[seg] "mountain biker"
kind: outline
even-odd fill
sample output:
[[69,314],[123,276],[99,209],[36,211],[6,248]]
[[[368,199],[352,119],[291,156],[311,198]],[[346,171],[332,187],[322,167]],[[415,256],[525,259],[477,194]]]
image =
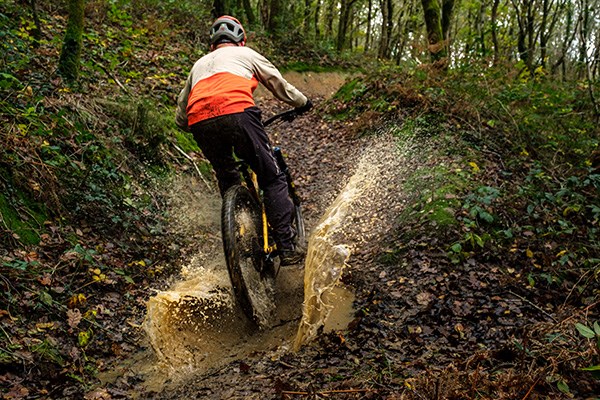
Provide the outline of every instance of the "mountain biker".
[[290,265],[299,263],[304,255],[304,249],[299,248],[294,242],[295,233],[292,228],[293,204],[289,197],[285,175],[279,168],[272,152],[272,147],[261,121],[261,111],[255,104],[252,94],[260,82],[280,100],[295,108],[299,115],[312,109],[312,101],[285,80],[273,64],[257,52],[245,46],[246,36],[243,26],[235,17],[223,16],[215,20],[210,30],[209,40],[211,52],[196,61],[178,98],[176,122],[179,127],[191,131],[198,145],[215,170],[221,195],[225,194],[228,188],[240,183],[240,176],[237,170],[233,153],[247,162],[257,176],[259,185],[263,192],[267,218],[273,229],[274,237],[279,252],[281,265]]

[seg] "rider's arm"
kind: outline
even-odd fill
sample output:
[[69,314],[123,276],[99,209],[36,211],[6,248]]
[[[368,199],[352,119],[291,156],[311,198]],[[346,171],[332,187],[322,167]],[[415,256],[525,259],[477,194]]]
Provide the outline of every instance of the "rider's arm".
[[280,100],[294,107],[302,107],[308,103],[307,97],[283,78],[281,74],[274,65],[263,56],[255,52],[254,63],[254,72],[257,79]]
[[188,99],[191,88],[191,74],[187,80],[185,85],[178,97],[175,122],[182,129],[189,131],[187,113],[186,108],[187,110]]

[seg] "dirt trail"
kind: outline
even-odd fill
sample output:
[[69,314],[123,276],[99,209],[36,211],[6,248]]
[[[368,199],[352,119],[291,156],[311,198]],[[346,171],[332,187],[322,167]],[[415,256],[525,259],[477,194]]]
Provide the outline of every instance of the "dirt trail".
[[[206,188],[192,177],[182,177],[172,184],[172,221],[181,234],[197,237],[200,247],[186,251],[190,256],[182,269],[182,273],[170,287],[151,297],[144,326],[147,336],[141,341],[145,348],[129,361],[101,376],[104,383],[110,385],[134,379],[141,380],[136,389],[142,399],[155,392],[171,393],[183,382],[240,363],[248,363],[267,354],[275,360],[289,351],[301,317],[303,296],[303,271],[301,267],[284,269],[277,280],[277,307],[273,328],[257,333],[234,306],[223,257],[219,232],[220,199],[216,191],[206,192]],[[283,147],[303,198],[308,231],[312,228],[354,169],[357,151],[340,128],[325,122],[314,114],[300,118],[292,124],[281,124],[269,131],[274,143]],[[319,105],[343,83],[344,77],[336,73],[312,75],[292,73],[285,76]],[[354,294],[342,286],[334,288],[332,296],[338,304],[331,318],[327,320],[326,331],[347,326]],[[258,101],[266,117],[277,112],[284,106],[267,93],[258,91]],[[227,387],[231,383],[223,376],[222,386]],[[233,367],[238,373],[240,367]]]
[[[305,217],[310,232],[338,194],[337,207],[344,207],[343,219],[338,221],[328,240],[333,244],[347,247],[352,254],[345,275],[363,274],[375,270],[374,261],[382,239],[392,228],[394,217],[403,205],[402,196],[395,192],[401,183],[403,171],[410,167],[408,152],[401,153],[390,136],[385,134],[376,138],[357,139],[348,133],[348,127],[338,122],[328,122],[320,118],[317,111],[290,123],[277,125],[269,131],[274,144],[281,146],[287,154],[290,166],[295,175],[299,191],[304,200]],[[275,328],[262,332],[252,332],[240,316],[222,317],[224,323],[185,332],[185,322],[160,319],[161,325],[154,327],[168,338],[168,343],[160,343],[163,366],[148,351],[145,366],[134,371],[142,381],[136,388],[144,393],[140,398],[147,398],[156,390],[155,398],[250,398],[278,390],[274,387],[280,368],[293,368],[284,361],[291,354],[301,355],[307,350],[292,354],[291,347],[299,323],[302,301],[303,272],[301,268],[285,270],[283,279],[278,279],[278,323]],[[293,75],[290,80],[315,101],[316,109],[343,79],[338,75],[332,74],[312,80]],[[225,270],[219,245],[219,238],[214,236],[212,246],[207,243],[203,246],[209,254],[195,256],[202,261],[198,286],[207,285],[206,261],[219,265],[222,274]],[[329,298],[332,303],[341,302],[334,312],[348,313],[348,299],[353,299],[356,288],[343,289],[343,285]],[[192,301],[177,302],[177,311],[168,311],[183,320],[203,306]],[[258,97],[266,117],[286,107],[263,93]],[[348,187],[357,186],[357,179],[363,188],[350,201],[346,199]],[[218,221],[208,220],[202,230],[218,231]],[[217,311],[223,315],[231,313],[231,305],[225,305]],[[293,367],[302,375],[308,366],[302,364]],[[368,293],[362,291],[357,293],[357,301],[361,302]],[[347,320],[339,328],[343,332],[347,327]],[[206,204],[206,199],[200,199],[199,203]],[[172,296],[167,292],[162,298]],[[191,265],[186,270],[197,268]],[[158,333],[151,330],[151,336]],[[217,360],[211,353],[217,353]],[[194,225],[202,222],[192,221]]]

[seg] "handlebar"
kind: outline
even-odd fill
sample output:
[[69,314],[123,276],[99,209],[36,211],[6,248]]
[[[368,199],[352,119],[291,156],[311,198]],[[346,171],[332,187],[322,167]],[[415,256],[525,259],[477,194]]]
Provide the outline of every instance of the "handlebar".
[[266,127],[270,125],[280,119],[289,122],[293,121],[299,114],[298,113],[295,109],[292,109],[275,115],[269,118],[265,121],[263,122],[263,126]]

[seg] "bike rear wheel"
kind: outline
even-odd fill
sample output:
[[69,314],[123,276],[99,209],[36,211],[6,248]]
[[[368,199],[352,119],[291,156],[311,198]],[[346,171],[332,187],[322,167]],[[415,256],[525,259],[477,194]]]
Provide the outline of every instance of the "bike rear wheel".
[[306,233],[305,229],[305,225],[303,217],[301,205],[298,203],[294,205],[294,218],[293,222],[296,233],[296,244],[302,247],[306,247],[307,243]]
[[274,308],[274,280],[272,267],[266,259],[262,246],[262,213],[259,206],[248,189],[244,186],[239,185],[231,188],[224,194],[222,210],[222,235],[227,266],[236,299],[240,307],[247,317],[259,325],[266,325]]

